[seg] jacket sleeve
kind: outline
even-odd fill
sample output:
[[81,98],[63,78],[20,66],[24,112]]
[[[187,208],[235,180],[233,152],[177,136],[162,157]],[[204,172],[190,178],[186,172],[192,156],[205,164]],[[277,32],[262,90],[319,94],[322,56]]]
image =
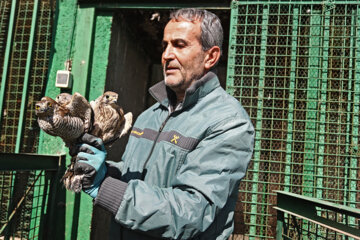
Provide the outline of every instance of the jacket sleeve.
[[[217,215],[229,200],[230,196],[237,193],[240,180],[245,176],[246,170],[252,155],[254,138],[254,130],[250,120],[237,116],[233,116],[209,128],[207,136],[201,140],[196,148],[188,154],[184,162],[173,181],[172,188],[162,188],[150,185],[140,180],[132,180],[127,184],[116,179],[106,179],[102,185],[95,203],[104,207],[115,214],[116,221],[130,229],[142,231],[154,236],[176,239],[189,239],[206,230],[214,220]],[[116,196],[110,193],[118,192]]]

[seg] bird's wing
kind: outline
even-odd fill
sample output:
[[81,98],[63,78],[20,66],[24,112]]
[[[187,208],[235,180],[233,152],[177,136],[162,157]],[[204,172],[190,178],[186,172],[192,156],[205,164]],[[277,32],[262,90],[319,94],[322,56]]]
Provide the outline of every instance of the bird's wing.
[[133,118],[133,114],[130,112],[128,112],[128,113],[124,115],[125,121],[121,129],[121,132],[119,138],[121,138],[123,136],[128,133],[128,132],[132,126]]

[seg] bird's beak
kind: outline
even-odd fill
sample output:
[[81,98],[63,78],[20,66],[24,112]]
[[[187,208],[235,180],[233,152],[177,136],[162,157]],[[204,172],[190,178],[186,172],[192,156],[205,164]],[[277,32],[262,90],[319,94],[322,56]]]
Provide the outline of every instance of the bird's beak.
[[115,104],[117,103],[117,99],[115,98],[111,98],[110,101],[111,99],[110,103]]

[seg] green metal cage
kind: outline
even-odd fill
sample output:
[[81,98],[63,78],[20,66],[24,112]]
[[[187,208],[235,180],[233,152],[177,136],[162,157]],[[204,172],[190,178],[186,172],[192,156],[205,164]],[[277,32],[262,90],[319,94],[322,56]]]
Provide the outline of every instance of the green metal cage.
[[[0,7],[0,165],[0,238],[39,239],[43,236],[43,215],[50,211],[47,210],[50,190],[50,185],[54,185],[54,178],[59,166],[52,169],[45,169],[37,171],[37,168],[31,168],[32,164],[22,165],[22,161],[7,162],[14,157],[4,153],[37,153],[39,131],[34,114],[34,103],[42,97],[45,89],[50,55],[53,16],[55,0],[0,0]],[[16,167],[30,167],[17,172]],[[37,162],[37,156],[33,160]]]
[[317,239],[321,240],[332,239],[360,239],[360,229],[359,224],[353,225],[354,221],[358,223],[360,222],[360,209],[357,209],[325,201],[319,199],[281,191],[276,191],[277,197],[277,206],[273,208],[277,210],[277,233],[276,240],[289,239]]
[[65,155],[44,155],[26,154],[0,153],[0,239],[64,239],[64,233],[65,189],[61,188],[60,178],[64,171]]
[[41,98],[45,90],[51,45],[52,18],[55,6],[53,0],[4,0],[0,2],[0,82],[0,129],[1,133],[0,144],[0,152],[37,152],[39,129],[36,124],[36,119],[34,113],[34,102]]
[[[237,208],[237,220],[235,227],[236,233],[257,239],[270,239],[275,237],[276,229],[276,211],[272,208],[276,203],[275,189],[326,200],[355,208],[360,208],[359,125],[360,81],[360,5],[356,1],[236,1],[231,6],[231,18],[227,91],[237,98],[247,110],[255,127],[256,135],[254,155],[246,177],[241,183],[239,195],[240,203]],[[350,225],[359,224],[353,220]]]

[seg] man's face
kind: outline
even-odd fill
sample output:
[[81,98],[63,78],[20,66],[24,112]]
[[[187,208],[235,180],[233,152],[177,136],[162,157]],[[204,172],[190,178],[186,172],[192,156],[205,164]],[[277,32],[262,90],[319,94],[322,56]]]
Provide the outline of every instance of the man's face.
[[204,65],[205,53],[202,49],[200,38],[201,30],[200,25],[200,21],[188,22],[190,21],[179,21],[171,20],[166,26],[164,30],[163,43],[162,41],[163,46],[162,63],[165,81],[165,84],[173,90],[177,94],[178,100],[184,96],[185,91],[192,83],[203,75],[205,71]]

